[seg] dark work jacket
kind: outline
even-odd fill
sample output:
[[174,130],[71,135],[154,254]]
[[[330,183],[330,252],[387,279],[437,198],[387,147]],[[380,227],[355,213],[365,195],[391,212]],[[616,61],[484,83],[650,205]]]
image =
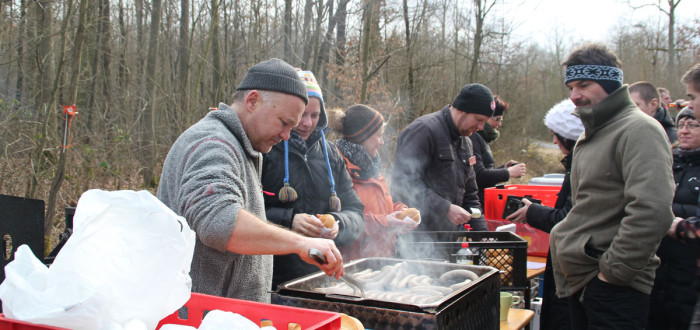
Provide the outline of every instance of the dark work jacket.
[[[697,272],[697,261],[696,248],[666,235],[662,241],[657,251],[662,264],[657,268],[654,286],[652,290],[649,318],[647,329],[688,328],[694,309],[696,295],[690,294],[693,290]],[[673,201],[672,207],[675,217],[687,218],[698,215],[698,189],[700,189],[700,150],[683,154],[677,147],[673,155],[674,160],[673,167],[674,180],[676,184],[676,189]],[[698,288],[697,281],[694,288]]]
[[[339,232],[334,241],[337,246],[350,245],[364,230],[363,205],[353,189],[352,181],[346,169],[344,159],[331,142],[326,142],[337,194],[341,201],[341,212],[330,212],[330,182],[320,139],[314,142],[309,142],[314,136],[321,137],[314,133],[307,141],[311,146],[305,156],[289,142],[289,183],[299,195],[295,202],[283,203],[278,198],[278,193],[283,186],[284,172],[284,142],[274,145],[270,152],[264,155],[262,182],[264,192],[267,219],[291,230],[293,216],[298,213],[305,213],[313,215],[331,213],[339,222]],[[296,254],[274,256],[273,279],[273,290],[280,283],[318,271],[318,268],[305,262]]]
[[678,136],[676,127],[673,119],[667,110],[662,107],[659,107],[656,114],[653,116],[662,126],[671,144],[678,140]]
[[493,155],[491,150],[488,144],[482,135],[483,130],[469,136],[473,147],[473,152],[476,157],[476,163],[474,166],[476,177],[476,181],[479,189],[478,194],[479,200],[482,206],[484,205],[484,189],[492,187],[501,182],[509,181],[510,177],[510,174],[507,169],[502,166],[497,168],[495,166]]
[[[527,222],[530,226],[548,233],[551,231],[554,226],[565,218],[572,206],[570,175],[573,154],[571,153],[561,160],[565,168],[565,176],[555,204],[554,208],[534,203],[529,206],[526,214]],[[571,328],[568,307],[568,298],[558,298],[556,295],[556,288],[553,274],[551,257],[548,252],[544,275],[543,288],[543,300],[541,309],[540,324],[540,330],[559,329],[563,330]]]
[[[469,212],[471,207],[482,209],[477,196],[478,190],[476,183],[474,168],[469,164],[472,153],[471,141],[466,136],[461,136],[451,117],[448,105],[442,110],[420,117],[406,127],[399,135],[391,185],[392,198],[419,209],[423,218],[416,231],[442,231],[459,230],[460,228],[449,221],[446,214],[451,204],[459,205]],[[483,216],[479,218],[471,218],[470,225],[474,231],[488,231]]]

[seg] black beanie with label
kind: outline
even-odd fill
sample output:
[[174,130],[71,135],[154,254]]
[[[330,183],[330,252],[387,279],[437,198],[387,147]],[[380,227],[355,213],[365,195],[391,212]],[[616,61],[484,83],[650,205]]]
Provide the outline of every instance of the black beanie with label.
[[454,100],[452,104],[453,107],[464,112],[480,114],[490,117],[494,116],[494,111],[496,107],[492,93],[487,87],[481,84],[469,84],[464,86]]

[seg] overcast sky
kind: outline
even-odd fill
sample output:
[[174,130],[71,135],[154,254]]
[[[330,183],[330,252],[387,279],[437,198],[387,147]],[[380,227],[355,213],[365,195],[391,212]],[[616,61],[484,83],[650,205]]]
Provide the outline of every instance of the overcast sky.
[[[548,47],[553,46],[554,32],[557,27],[567,36],[564,40],[581,41],[579,40],[606,41],[612,28],[622,22],[637,22],[641,20],[649,20],[651,24],[658,24],[660,18],[664,23],[668,20],[667,16],[654,7],[650,7],[634,10],[619,0],[520,0],[523,4],[511,13],[507,12],[505,16],[512,16],[515,24],[520,27],[515,29],[515,34],[521,38],[532,38],[543,46]],[[677,22],[687,19],[700,17],[700,0],[682,0],[676,10]],[[645,0],[633,0],[638,4]],[[646,0],[654,4],[656,0]]]

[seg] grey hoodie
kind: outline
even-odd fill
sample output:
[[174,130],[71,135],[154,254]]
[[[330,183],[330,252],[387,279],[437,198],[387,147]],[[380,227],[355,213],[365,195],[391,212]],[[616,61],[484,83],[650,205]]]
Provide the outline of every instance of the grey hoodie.
[[219,296],[265,302],[269,302],[270,298],[268,291],[272,283],[272,255],[240,255],[226,251],[226,245],[235,226],[238,213],[242,208],[262,219],[266,217],[260,179],[262,155],[252,147],[234,110],[222,102],[218,108],[183,133],[172,146],[165,160],[157,196],[165,204],[178,214],[184,216],[197,235],[197,239],[190,273],[193,283],[192,291]]

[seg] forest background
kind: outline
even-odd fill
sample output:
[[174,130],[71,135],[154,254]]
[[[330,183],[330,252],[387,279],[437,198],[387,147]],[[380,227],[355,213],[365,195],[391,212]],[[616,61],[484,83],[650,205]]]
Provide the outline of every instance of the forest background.
[[[272,57],[282,58],[294,66],[313,71],[322,86],[326,106],[345,108],[357,103],[365,103],[383,113],[388,123],[382,153],[385,175],[391,171],[398,132],[414,119],[449,104],[464,84],[479,82],[511,103],[498,139],[491,145],[498,163],[511,159],[527,162],[529,177],[562,170],[559,156],[543,153],[533,146],[533,141],[552,141],[541,119],[551,106],[568,96],[560,64],[570,49],[583,41],[554,28],[545,45],[514,36],[519,25],[502,13],[516,11],[529,3],[498,0],[299,0],[0,0],[0,185],[0,194],[46,200],[46,251],[50,251],[63,227],[63,207],[74,205],[84,191],[95,188],[110,190],[128,189],[156,191],[162,162],[176,137],[222,102],[230,103],[231,95],[250,65]],[[668,88],[676,99],[686,94],[678,78],[700,58],[700,19],[677,21],[676,9],[682,0],[649,0],[645,5],[657,8],[658,16],[646,21],[620,20],[603,41],[616,51],[623,63],[626,83],[644,80]],[[64,106],[76,105],[76,116],[67,115]]]

